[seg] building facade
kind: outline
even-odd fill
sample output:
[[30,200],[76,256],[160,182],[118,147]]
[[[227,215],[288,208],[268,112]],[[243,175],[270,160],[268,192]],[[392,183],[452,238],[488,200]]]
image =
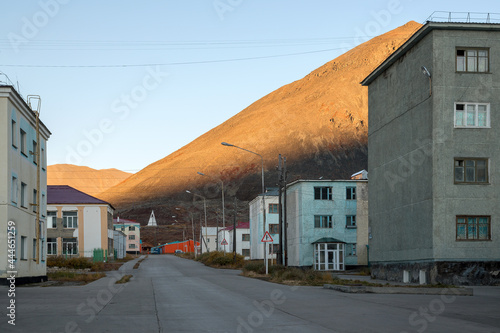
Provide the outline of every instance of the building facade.
[[[14,275],[17,283],[42,281],[47,279],[46,268],[46,230],[47,168],[46,164],[47,142],[51,133],[43,123],[39,122],[39,131],[37,136],[37,115],[12,86],[0,84],[0,222],[0,243],[2,256],[0,258],[0,283],[8,283],[7,278]],[[7,273],[13,271],[18,273]]]
[[134,221],[130,220],[122,219],[118,217],[117,219],[113,219],[113,229],[115,230],[122,231],[126,236],[126,252],[132,254],[137,254],[142,252],[141,247],[140,232],[141,226],[139,222]]
[[287,254],[289,266],[304,267],[312,267],[317,270],[345,270],[347,266],[367,265],[368,225],[368,197],[367,180],[298,180],[288,185],[286,190],[287,210]]
[[114,208],[108,203],[66,185],[49,185],[47,188],[47,255],[56,255],[90,257],[97,255],[95,251],[99,251],[99,256],[105,257],[109,257],[113,255],[113,238],[112,219]]
[[236,236],[236,249],[236,253],[242,255],[247,259],[251,258],[250,226],[249,222],[238,222],[236,229],[236,235],[234,234],[234,229],[233,225],[219,230],[219,239],[227,241],[226,252],[233,252],[233,245],[235,237]]
[[[264,197],[265,213],[265,231],[264,230],[262,207],[263,206],[262,195],[258,196],[249,203],[250,242],[250,255],[251,259],[264,259],[264,245],[267,249],[267,259],[276,259],[279,247],[279,213],[278,209],[279,199],[277,190],[273,189],[266,192]],[[262,243],[261,241],[266,230],[270,233],[273,241],[269,243]]]
[[218,228],[216,227],[203,227],[201,228],[202,232],[202,236],[203,240],[201,243],[202,248],[201,249],[202,253],[213,251],[217,251],[218,250],[217,243],[217,232]]
[[369,212],[372,237],[370,241],[370,260],[372,264],[372,273],[375,277],[409,282],[462,284],[475,283],[498,283],[500,278],[500,207],[499,203],[500,191],[498,171],[500,163],[500,118],[497,111],[500,107],[500,25],[486,23],[428,22],[361,83],[369,87],[369,153],[368,160],[370,175]]

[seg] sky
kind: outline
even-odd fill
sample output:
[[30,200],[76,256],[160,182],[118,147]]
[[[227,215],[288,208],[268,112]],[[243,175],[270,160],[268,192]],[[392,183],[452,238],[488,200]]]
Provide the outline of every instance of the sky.
[[[0,82],[12,82],[25,99],[30,94],[41,95],[41,119],[51,132],[47,150],[47,165],[67,163],[99,169],[115,168],[134,173],[174,152],[238,113],[257,100],[282,86],[302,78],[312,71],[366,40],[396,28],[412,20],[423,24],[429,17],[448,17],[448,12],[453,12],[453,18],[466,18],[467,12],[482,13],[500,12],[497,1],[471,1],[385,0],[381,1],[283,0],[100,0],[24,0],[5,3],[0,28]],[[491,19],[500,19],[500,15],[494,14]],[[470,17],[485,17],[478,13]]]

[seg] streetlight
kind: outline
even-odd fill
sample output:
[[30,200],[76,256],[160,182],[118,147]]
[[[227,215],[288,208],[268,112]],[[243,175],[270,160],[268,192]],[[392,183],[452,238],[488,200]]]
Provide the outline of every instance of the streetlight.
[[[205,228],[207,228],[207,218],[206,203],[206,199],[205,197],[195,193],[190,192],[192,191],[186,190],[186,192],[195,195],[193,196],[198,196],[202,198],[204,201],[204,206],[205,224]],[[194,234],[193,236],[193,242],[195,241],[194,238]],[[194,229],[194,221],[193,223],[193,231]],[[196,250],[195,252],[195,257],[196,255]],[[203,245],[201,244],[200,244],[201,246]],[[208,251],[208,246],[207,249]],[[192,232],[194,233],[194,231]],[[206,242],[206,239],[205,240]]]
[[[222,207],[222,215],[223,225],[223,229],[225,229],[225,213],[224,194],[224,184],[222,180],[223,179],[220,179],[221,185]],[[199,175],[208,177],[217,181],[217,179],[213,178],[214,177],[208,175],[201,172],[197,172]],[[217,251],[218,249],[219,244],[218,239],[218,227],[217,230],[217,237],[216,235],[217,243]],[[226,246],[225,244],[223,250],[225,254],[225,246]]]
[[[261,158],[261,166],[262,188],[262,202],[263,224],[263,234],[265,234],[266,230],[266,224],[265,203],[265,194],[264,173],[264,161],[263,156],[255,152],[234,145],[226,142],[225,142],[220,143],[224,146],[233,147],[257,155]],[[266,275],[268,274],[268,270],[267,251],[267,245],[266,247],[267,242],[265,242],[264,245],[264,256],[266,271]]]

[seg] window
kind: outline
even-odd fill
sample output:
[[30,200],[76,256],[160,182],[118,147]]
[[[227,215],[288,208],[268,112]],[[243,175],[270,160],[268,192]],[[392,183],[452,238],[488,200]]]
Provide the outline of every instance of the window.
[[135,249],[136,248],[136,244],[129,244],[129,248],[131,249]]
[[349,200],[355,200],[356,198],[356,188],[354,187],[347,187],[346,190],[346,199]]
[[36,259],[36,247],[37,249],[36,239],[33,239],[33,249],[32,254],[33,254],[32,258],[35,259]]
[[489,72],[489,49],[473,48],[460,48],[456,50],[456,68],[457,72]]
[[484,184],[488,183],[488,159],[478,158],[480,159],[466,159],[456,158],[454,162],[454,172],[455,184]]
[[279,251],[279,244],[270,244],[269,249],[269,254],[277,254]]
[[23,236],[21,236],[21,246],[20,251],[21,249],[21,254],[20,259],[22,260],[26,260],[27,258],[27,237]]
[[129,235],[128,239],[129,237],[129,240],[135,240],[135,235]]
[[349,228],[356,228],[356,215],[347,215],[346,218],[346,227]]
[[50,255],[57,255],[57,238],[47,238],[47,254]]
[[27,185],[25,183],[21,182],[21,207],[26,208],[27,208],[26,195],[27,189]]
[[491,216],[456,216],[456,241],[474,241],[491,240],[491,226],[490,228]]
[[18,179],[16,176],[12,176],[11,185],[11,200],[13,203],[17,203],[18,199]]
[[250,255],[250,249],[242,249],[242,255],[246,257],[249,257]]
[[12,146],[16,148],[17,148],[18,145],[17,140],[17,125],[16,121],[12,119],[11,132],[11,136]]
[[314,187],[314,196],[315,200],[332,200],[332,187]]
[[269,204],[269,213],[277,214],[278,212],[278,204]]
[[26,156],[27,156],[27,151],[26,132],[21,129],[20,130],[20,135],[21,153]]
[[314,218],[314,227],[317,228],[332,228],[332,216],[330,215],[315,215]]
[[37,164],[38,145],[36,141],[34,139],[33,141],[33,148],[31,153],[32,157],[32,160],[34,164]]
[[490,127],[490,103],[455,103],[455,121],[454,123],[456,128],[462,127],[471,128],[486,128]]
[[46,167],[45,162],[45,152],[44,148],[41,148],[40,159],[40,164],[42,169],[45,170]]
[[63,227],[66,228],[77,228],[78,226],[77,219],[77,212],[63,212]]
[[356,243],[349,243],[347,244],[346,245],[346,256],[356,256]]
[[48,211],[47,214],[47,228],[56,228],[56,222],[57,212],[55,211]]
[[129,229],[129,231],[135,231],[135,226],[130,226]]
[[33,189],[32,208],[33,212],[37,212],[38,203],[38,199],[37,190],[35,189]]
[[279,232],[279,224],[269,224],[269,233],[272,234],[278,234]]
[[242,234],[242,241],[250,241],[250,234]]
[[42,217],[45,217],[45,213],[43,213],[47,210],[44,209],[46,203],[45,194],[42,193],[42,196],[40,204],[41,206],[40,205],[41,213]]
[[63,238],[62,244],[63,248],[63,254],[67,254],[72,255],[78,254],[78,247],[77,238]]

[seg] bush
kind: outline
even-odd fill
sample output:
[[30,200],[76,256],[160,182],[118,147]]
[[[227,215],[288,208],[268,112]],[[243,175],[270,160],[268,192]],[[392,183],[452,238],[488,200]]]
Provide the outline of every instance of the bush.
[[236,258],[234,258],[233,253],[229,253],[229,252],[225,254],[220,251],[213,251],[208,253],[204,253],[195,259],[201,262],[208,266],[237,268],[242,267],[244,262],[244,258],[242,255],[236,254]]
[[260,260],[258,261],[252,261],[245,264],[243,268],[244,271],[249,271],[254,272],[258,274],[265,274],[265,264]]
[[81,257],[75,257],[68,259],[66,262],[66,267],[76,269],[85,269],[89,268],[89,270],[92,266],[92,262],[87,258]]
[[47,257],[47,267],[66,267],[66,259],[62,256],[49,256],[51,257]]

